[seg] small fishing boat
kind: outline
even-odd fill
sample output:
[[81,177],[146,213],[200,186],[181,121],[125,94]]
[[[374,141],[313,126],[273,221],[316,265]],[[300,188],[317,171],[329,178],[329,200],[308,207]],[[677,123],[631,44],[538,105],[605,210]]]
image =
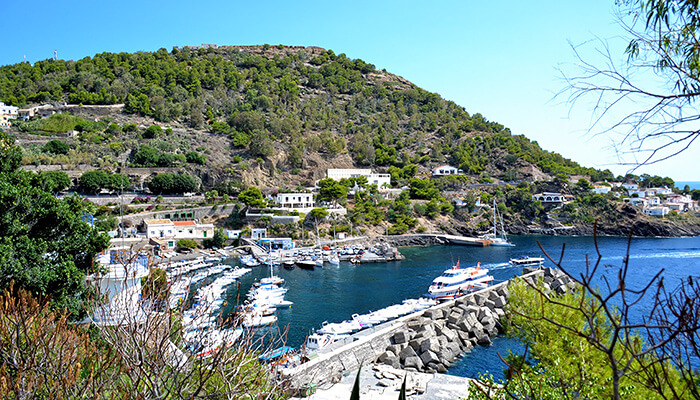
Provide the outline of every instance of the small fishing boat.
[[313,270],[315,268],[316,264],[317,263],[313,260],[309,259],[301,259],[296,261],[296,265],[303,269]]
[[343,334],[316,333],[315,333],[310,334],[305,342],[305,346],[308,350],[315,351],[321,350],[336,342],[344,339],[349,337],[349,335]]

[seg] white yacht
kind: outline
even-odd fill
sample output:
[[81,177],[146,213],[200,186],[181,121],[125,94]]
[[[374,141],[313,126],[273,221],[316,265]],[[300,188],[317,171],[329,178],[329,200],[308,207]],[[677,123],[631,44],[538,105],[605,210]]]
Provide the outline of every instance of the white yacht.
[[441,275],[434,279],[428,290],[428,297],[439,300],[451,300],[462,296],[475,289],[487,286],[494,278],[488,274],[488,269],[482,269],[479,262],[476,267],[459,268],[459,260],[456,265],[446,271]]
[[513,258],[509,260],[510,264],[514,266],[526,266],[530,267],[534,266],[537,267],[542,266],[545,260],[541,257],[523,256],[519,258]]

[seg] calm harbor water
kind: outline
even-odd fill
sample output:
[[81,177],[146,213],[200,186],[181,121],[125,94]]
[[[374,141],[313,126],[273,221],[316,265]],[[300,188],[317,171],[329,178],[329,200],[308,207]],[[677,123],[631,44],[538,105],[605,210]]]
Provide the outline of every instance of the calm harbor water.
[[[295,303],[291,308],[278,311],[278,324],[282,327],[288,326],[288,345],[300,346],[311,331],[320,327],[323,321],[338,322],[350,318],[353,313],[365,313],[425,294],[431,281],[458,260],[462,266],[471,266],[481,261],[482,268],[488,268],[498,283],[520,274],[522,269],[508,265],[509,258],[525,255],[541,256],[542,252],[538,246],[538,240],[555,260],[560,256],[562,245],[566,244],[564,266],[575,272],[584,271],[586,264],[586,255],[594,256],[593,237],[542,236],[515,236],[510,238],[516,246],[509,248],[484,248],[452,246],[409,247],[400,249],[407,259],[399,262],[355,265],[343,262],[338,266],[313,270],[274,268],[274,273],[285,279],[286,299]],[[700,277],[700,237],[690,238],[633,238],[631,246],[629,286],[640,287],[663,267],[667,287],[690,275]],[[522,345],[516,341],[499,337],[490,348],[477,348],[451,367],[448,374],[477,378],[479,373],[487,372],[501,378],[503,366],[497,354],[505,356],[510,348],[514,352],[522,352]],[[605,237],[598,239],[605,273],[613,274],[621,264],[627,247],[627,238]],[[257,267],[241,279],[240,297],[243,298],[254,281],[269,274],[269,267]],[[235,303],[236,289],[232,287],[228,291],[229,303]],[[548,260],[545,265],[553,266]]]

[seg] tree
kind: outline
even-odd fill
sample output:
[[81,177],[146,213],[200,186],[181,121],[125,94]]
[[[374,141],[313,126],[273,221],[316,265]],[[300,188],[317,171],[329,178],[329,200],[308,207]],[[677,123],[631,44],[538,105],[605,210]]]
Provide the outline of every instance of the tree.
[[21,165],[22,159],[22,151],[20,147],[14,145],[15,138],[10,136],[4,131],[0,129],[0,173],[11,172],[16,170]]
[[148,184],[150,191],[155,194],[168,194],[193,192],[197,191],[197,182],[194,177],[186,174],[177,174],[163,173],[155,176]]
[[85,284],[86,274],[93,271],[93,261],[96,253],[106,248],[110,238],[84,222],[82,216],[89,210],[81,198],[74,196],[59,200],[48,192],[31,184],[33,174],[21,171],[11,173],[0,174],[0,209],[4,210],[0,225],[0,288],[7,289],[13,281],[17,288],[23,288],[38,296],[50,296],[52,305],[57,309],[66,308],[72,317],[82,316],[89,291]]
[[101,189],[109,187],[111,183],[110,177],[108,173],[104,171],[100,170],[94,170],[92,171],[88,171],[82,174],[79,181],[79,184],[82,191],[88,193],[98,193]]
[[261,191],[256,187],[251,187],[241,192],[238,196],[238,200],[243,203],[249,207],[264,207],[268,204],[264,200]]
[[36,175],[34,179],[34,185],[46,191],[54,194],[66,189],[72,185],[72,182],[68,174],[62,171],[49,171],[45,172],[42,172]]
[[[600,41],[595,53],[603,56],[602,60],[593,60],[583,55],[587,49],[573,48],[578,61],[573,71],[561,71],[568,84],[559,95],[568,96],[569,103],[587,108],[593,106],[595,122],[591,130],[614,135],[613,140],[618,153],[622,158],[622,164],[636,166],[660,162],[687,150],[700,135],[697,124],[700,114],[694,104],[700,94],[700,66],[697,61],[700,57],[700,10],[697,2],[691,1],[670,2],[665,0],[628,0],[620,2],[619,22],[630,38],[625,50],[626,62],[617,62],[617,55],[611,53],[607,43]],[[623,113],[621,118],[617,116],[618,110]]]
[[318,191],[318,200],[327,202],[336,203],[345,199],[346,199],[347,195],[348,188],[340,183],[331,178],[326,178],[318,181],[319,190]]
[[67,143],[56,139],[52,139],[44,145],[43,150],[45,152],[55,154],[60,154],[64,155],[69,153],[70,147]]

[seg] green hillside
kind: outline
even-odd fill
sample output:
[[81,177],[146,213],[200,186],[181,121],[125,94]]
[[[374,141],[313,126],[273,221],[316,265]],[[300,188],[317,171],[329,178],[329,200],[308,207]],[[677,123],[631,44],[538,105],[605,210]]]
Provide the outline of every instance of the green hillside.
[[[471,114],[461,107],[359,59],[354,60],[316,47],[265,46],[244,47],[188,48],[133,53],[103,53],[76,61],[48,60],[33,64],[23,63],[0,67],[0,101],[22,107],[53,102],[88,105],[124,104],[122,113],[132,117],[134,122],[151,121],[165,126],[180,127],[191,132],[208,132],[227,136],[231,152],[217,159],[220,166],[234,162],[233,157],[257,159],[283,155],[284,162],[275,162],[275,169],[285,171],[305,168],[304,158],[313,152],[328,160],[340,154],[347,154],[355,165],[402,168],[411,164],[428,168],[444,162],[455,165],[476,178],[494,177],[510,181],[523,178],[522,169],[530,164],[547,174],[599,174],[551,152],[545,151],[522,135],[512,135],[509,129],[476,113]],[[110,145],[113,150],[132,149],[132,158],[144,142],[130,140],[129,127],[76,122],[75,127],[85,133],[81,137],[83,143]],[[88,154],[80,160],[104,167],[114,162],[101,151],[82,149],[79,142],[75,149]],[[167,151],[183,155],[195,149],[182,144]],[[26,132],[52,130],[35,124],[20,127]],[[54,161],[30,159],[35,163],[49,163]]]

